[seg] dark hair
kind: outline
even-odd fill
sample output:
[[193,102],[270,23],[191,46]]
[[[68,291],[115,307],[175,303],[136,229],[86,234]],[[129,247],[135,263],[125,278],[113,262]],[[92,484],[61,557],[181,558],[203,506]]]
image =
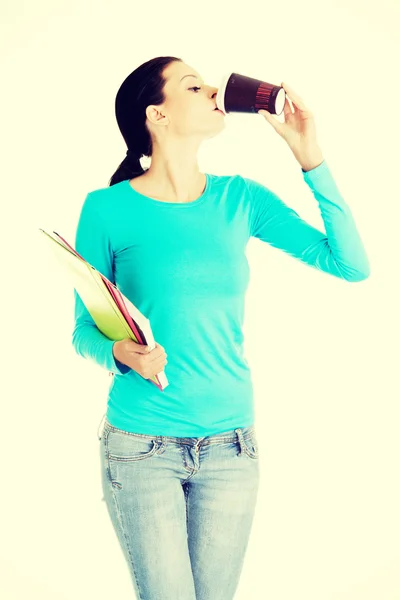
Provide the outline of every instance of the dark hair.
[[163,75],[164,68],[174,61],[183,62],[180,58],[168,56],[154,58],[142,64],[125,78],[117,93],[115,103],[115,112],[118,125],[128,149],[127,155],[109,181],[109,187],[124,180],[128,180],[141,175],[144,171],[140,162],[142,156],[150,157],[152,153],[152,139],[146,124],[146,107],[152,104],[157,105],[162,104],[165,100],[164,88],[166,81]]

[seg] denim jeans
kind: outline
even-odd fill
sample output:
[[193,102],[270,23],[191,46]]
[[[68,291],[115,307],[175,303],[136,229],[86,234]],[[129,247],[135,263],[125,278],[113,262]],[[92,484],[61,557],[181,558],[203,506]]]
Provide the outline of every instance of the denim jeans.
[[105,418],[103,432],[99,435],[102,485],[107,510],[129,569],[137,600],[232,600],[238,585],[251,531],[259,485],[259,457],[254,425],[206,437],[192,438],[137,434],[116,428]]

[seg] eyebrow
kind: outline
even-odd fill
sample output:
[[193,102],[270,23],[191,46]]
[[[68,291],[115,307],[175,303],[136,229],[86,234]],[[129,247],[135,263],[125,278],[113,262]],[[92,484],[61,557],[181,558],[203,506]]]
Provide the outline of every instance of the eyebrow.
[[180,81],[181,81],[186,77],[190,77],[188,76],[193,77],[194,77],[198,79],[198,77],[190,74],[188,75],[186,75],[182,77]]

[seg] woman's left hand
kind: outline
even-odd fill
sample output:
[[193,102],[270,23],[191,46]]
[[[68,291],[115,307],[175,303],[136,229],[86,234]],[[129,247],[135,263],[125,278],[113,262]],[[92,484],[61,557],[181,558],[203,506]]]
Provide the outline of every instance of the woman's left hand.
[[[259,110],[257,114],[260,114],[272,125],[275,130],[288,144],[297,157],[305,155],[314,149],[319,147],[316,136],[316,128],[313,115],[300,96],[289,86],[282,81],[281,85],[284,89],[286,93],[284,112],[285,122],[281,123],[270,113],[266,110]],[[293,114],[289,103],[288,95],[293,105],[294,112]]]

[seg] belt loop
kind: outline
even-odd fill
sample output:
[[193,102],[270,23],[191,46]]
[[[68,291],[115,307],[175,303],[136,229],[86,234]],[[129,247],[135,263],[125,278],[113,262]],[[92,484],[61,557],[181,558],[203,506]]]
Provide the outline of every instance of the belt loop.
[[243,453],[243,447],[244,441],[243,434],[241,428],[236,428],[238,429],[235,429],[236,434],[237,434],[240,446],[240,451],[238,454],[240,457]]

